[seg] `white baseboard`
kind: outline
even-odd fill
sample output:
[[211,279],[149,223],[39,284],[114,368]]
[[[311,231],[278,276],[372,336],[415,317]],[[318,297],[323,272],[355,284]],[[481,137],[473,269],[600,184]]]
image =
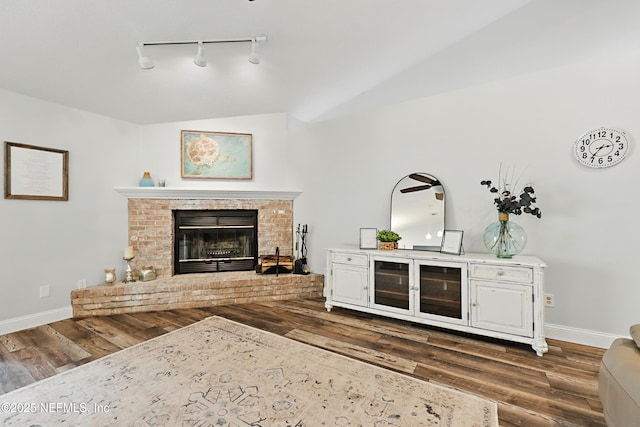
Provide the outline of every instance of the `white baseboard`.
[[0,321],[0,335],[6,334],[58,321],[71,318],[73,315],[71,306],[67,307],[41,312],[19,317]]
[[571,342],[595,347],[607,349],[615,339],[620,338],[620,336],[611,334],[588,330],[552,324],[545,324],[545,336],[548,338]]

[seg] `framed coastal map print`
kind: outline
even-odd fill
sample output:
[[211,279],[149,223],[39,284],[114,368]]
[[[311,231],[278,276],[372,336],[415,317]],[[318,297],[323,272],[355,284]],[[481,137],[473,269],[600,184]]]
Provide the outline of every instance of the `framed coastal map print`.
[[199,131],[181,130],[181,178],[235,179],[252,179],[252,134],[246,134]]
[[4,199],[56,200],[68,201],[68,183],[69,151],[5,141],[5,167],[4,172],[5,188]]

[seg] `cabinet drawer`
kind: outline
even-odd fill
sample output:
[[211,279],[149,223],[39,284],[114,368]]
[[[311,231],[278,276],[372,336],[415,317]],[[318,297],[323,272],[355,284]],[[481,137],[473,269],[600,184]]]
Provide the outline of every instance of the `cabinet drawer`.
[[470,267],[470,273],[471,277],[481,279],[510,282],[523,283],[533,283],[533,272],[532,268],[522,267],[507,267],[492,265],[472,265]]
[[359,254],[336,253],[332,253],[332,262],[336,263],[359,266],[364,266],[364,267],[368,266],[368,259],[367,255]]

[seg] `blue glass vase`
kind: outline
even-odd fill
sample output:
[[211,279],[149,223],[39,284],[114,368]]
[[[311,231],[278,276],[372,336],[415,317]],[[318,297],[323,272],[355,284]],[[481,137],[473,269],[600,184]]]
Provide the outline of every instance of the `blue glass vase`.
[[151,177],[149,172],[144,172],[143,176],[140,180],[139,182],[139,186],[144,187],[152,187],[154,186],[154,182],[152,178]]
[[511,258],[521,252],[527,244],[527,235],[523,228],[509,219],[508,213],[499,213],[499,221],[493,223],[486,227],[483,236],[483,240],[485,247],[499,258]]

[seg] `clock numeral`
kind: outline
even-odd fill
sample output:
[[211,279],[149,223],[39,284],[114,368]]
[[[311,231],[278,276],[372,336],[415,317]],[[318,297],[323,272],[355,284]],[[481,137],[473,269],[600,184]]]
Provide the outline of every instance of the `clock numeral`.
[[624,148],[624,143],[619,143],[618,149],[621,150],[625,149]]
[[583,159],[587,159],[588,157],[587,153],[585,151],[582,156]]

